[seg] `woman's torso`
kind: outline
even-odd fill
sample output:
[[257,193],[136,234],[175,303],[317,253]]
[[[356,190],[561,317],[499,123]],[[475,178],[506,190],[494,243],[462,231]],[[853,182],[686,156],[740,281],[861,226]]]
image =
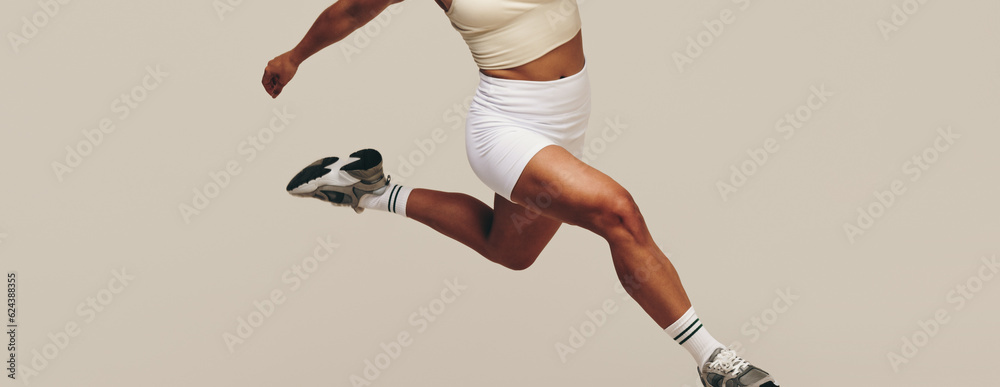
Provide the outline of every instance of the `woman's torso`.
[[[463,35],[483,73],[496,78],[541,81],[554,80],[578,73],[585,65],[579,19],[575,0],[435,0],[451,19],[454,27]],[[524,58],[531,58],[525,63]]]

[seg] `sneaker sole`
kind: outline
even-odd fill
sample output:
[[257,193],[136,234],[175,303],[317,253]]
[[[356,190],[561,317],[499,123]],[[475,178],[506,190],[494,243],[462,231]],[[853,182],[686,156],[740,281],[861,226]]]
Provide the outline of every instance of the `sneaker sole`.
[[[295,196],[304,197],[314,197],[324,201],[328,201],[337,206],[353,206],[356,212],[361,213],[363,208],[358,207],[356,202],[362,195],[373,192],[378,193],[388,185],[388,180],[384,174],[382,166],[382,156],[378,151],[371,149],[364,149],[352,153],[349,157],[354,160],[334,171],[330,166],[343,161],[338,157],[329,157],[318,160],[309,165],[293,177],[286,187],[286,191]],[[335,172],[344,171],[348,176],[359,181],[352,183],[345,182],[342,184],[309,186],[314,181]],[[323,184],[318,181],[314,184]],[[333,181],[338,178],[333,176]]]

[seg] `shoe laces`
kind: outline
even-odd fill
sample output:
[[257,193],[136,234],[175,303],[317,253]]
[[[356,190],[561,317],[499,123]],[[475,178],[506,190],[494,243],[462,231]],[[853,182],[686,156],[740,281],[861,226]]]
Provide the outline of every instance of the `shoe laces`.
[[708,364],[709,369],[720,371],[734,375],[734,376],[740,373],[750,365],[748,362],[736,355],[735,351],[727,348],[722,350],[716,357],[714,361],[709,363]]

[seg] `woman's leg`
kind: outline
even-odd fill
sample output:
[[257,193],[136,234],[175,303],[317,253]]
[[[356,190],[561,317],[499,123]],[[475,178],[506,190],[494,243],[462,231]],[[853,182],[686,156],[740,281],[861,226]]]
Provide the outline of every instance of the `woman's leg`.
[[[559,146],[548,146],[536,154],[527,165],[514,188],[512,197],[516,202],[537,203],[543,215],[591,230],[602,237],[609,243],[612,257],[618,276],[627,291],[662,328],[666,328],[679,319],[691,306],[675,268],[655,243],[636,204],[627,190],[605,174],[587,165]],[[543,200],[552,195],[552,200]]]
[[616,271],[626,290],[661,327],[665,328],[680,318],[691,306],[675,268],[654,242],[636,205],[627,191],[611,178],[584,163],[559,146],[548,146],[536,154],[526,166],[513,190],[512,196],[516,201],[530,205],[526,207],[509,201],[496,194],[493,209],[469,195],[414,188],[406,203],[406,215],[468,246],[490,260],[515,270],[523,270],[531,265],[563,222],[581,226],[598,234],[608,241]]
[[629,193],[613,179],[582,162],[560,146],[547,146],[534,155],[520,175],[511,196],[520,206],[496,194],[494,209],[468,195],[427,190],[413,190],[405,206],[407,215],[470,247],[491,260],[519,271],[530,266],[563,222],[581,226],[603,237],[609,244],[616,272],[625,289],[665,332],[690,353],[697,363],[702,383],[710,386],[777,387],[772,376],[737,356],[735,351],[727,349],[707,332],[694,311],[673,265],[655,243],[636,204]]
[[445,192],[423,189],[413,189],[406,204],[406,215],[468,246],[488,259],[513,270],[523,270],[531,265],[561,225],[560,221],[541,216],[530,216],[534,213],[522,206],[512,203],[499,195],[495,195],[493,208],[466,194]]

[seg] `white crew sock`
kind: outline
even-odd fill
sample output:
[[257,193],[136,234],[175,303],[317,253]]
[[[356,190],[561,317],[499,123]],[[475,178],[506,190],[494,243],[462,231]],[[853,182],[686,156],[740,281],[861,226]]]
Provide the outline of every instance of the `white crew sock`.
[[406,205],[408,197],[412,190],[412,188],[400,186],[395,184],[390,184],[382,194],[366,194],[361,197],[359,201],[359,207],[367,209],[375,209],[395,213],[406,217]]
[[680,318],[665,329],[666,333],[689,352],[697,363],[698,367],[702,367],[711,355],[714,350],[718,348],[724,348],[725,346],[712,337],[703,326],[692,306]]

